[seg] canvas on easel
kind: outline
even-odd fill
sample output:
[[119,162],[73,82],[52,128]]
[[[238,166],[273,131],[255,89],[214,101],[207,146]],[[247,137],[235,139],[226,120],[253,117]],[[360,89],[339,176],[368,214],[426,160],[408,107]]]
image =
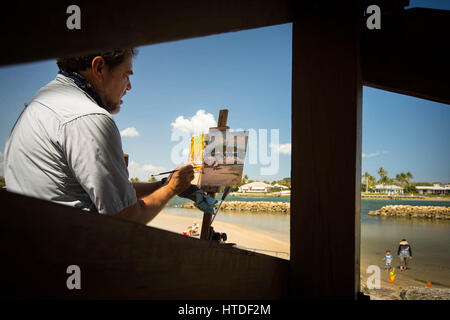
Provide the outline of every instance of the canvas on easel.
[[234,132],[210,129],[209,134],[202,134],[191,137],[191,140],[188,163],[193,165],[194,169],[194,179],[192,183],[200,187],[240,186],[241,182],[245,159],[248,140],[248,131],[238,131]]

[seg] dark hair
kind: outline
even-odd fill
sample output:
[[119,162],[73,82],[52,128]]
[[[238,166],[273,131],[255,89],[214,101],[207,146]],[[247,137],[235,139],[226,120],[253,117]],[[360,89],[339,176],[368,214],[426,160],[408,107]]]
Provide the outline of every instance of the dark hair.
[[64,69],[77,72],[79,71],[83,71],[91,67],[91,62],[95,57],[100,56],[104,59],[106,64],[109,68],[113,69],[124,61],[126,57],[130,55],[133,57],[137,55],[138,51],[134,48],[130,48],[126,49],[117,49],[112,51],[102,52],[92,54],[84,56],[80,56],[64,57],[57,59],[57,64],[60,69]]

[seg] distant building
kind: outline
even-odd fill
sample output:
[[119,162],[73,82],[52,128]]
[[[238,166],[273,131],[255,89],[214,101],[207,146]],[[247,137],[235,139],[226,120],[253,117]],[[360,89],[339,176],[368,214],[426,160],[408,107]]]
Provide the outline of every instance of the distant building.
[[396,194],[402,194],[404,193],[404,189],[401,187],[394,185],[385,185],[381,184],[375,186],[375,193],[379,193]]
[[240,192],[271,192],[271,191],[273,188],[273,186],[262,182],[253,182],[241,186],[239,189]]
[[283,185],[277,184],[276,184],[272,186],[274,187],[272,188],[279,188],[287,190],[289,190],[289,187]]
[[438,184],[434,184],[433,186],[415,186],[416,190],[418,190],[419,194],[450,194],[450,184],[448,184],[444,186],[442,186]]

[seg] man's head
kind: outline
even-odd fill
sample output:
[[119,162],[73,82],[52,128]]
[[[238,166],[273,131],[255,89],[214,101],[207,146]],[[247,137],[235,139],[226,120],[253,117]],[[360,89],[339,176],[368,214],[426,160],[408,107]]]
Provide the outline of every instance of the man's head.
[[131,84],[129,78],[133,73],[132,68],[132,59],[137,53],[137,49],[123,49],[77,57],[60,58],[56,61],[59,68],[77,72],[87,79],[97,92],[108,111],[113,114],[120,112],[120,106],[122,102],[121,98],[125,95],[127,90],[131,90]]

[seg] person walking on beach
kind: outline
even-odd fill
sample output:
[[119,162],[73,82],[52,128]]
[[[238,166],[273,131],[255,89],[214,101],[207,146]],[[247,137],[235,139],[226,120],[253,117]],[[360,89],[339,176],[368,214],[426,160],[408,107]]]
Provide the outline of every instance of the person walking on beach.
[[400,265],[400,271],[406,270],[407,268],[408,260],[412,260],[412,252],[411,247],[407,241],[406,239],[402,239],[399,245],[397,254],[400,259],[401,264]]
[[385,270],[391,271],[390,270],[392,266],[392,263],[393,257],[390,251],[391,250],[387,250],[385,255],[384,256],[383,260],[386,262]]

